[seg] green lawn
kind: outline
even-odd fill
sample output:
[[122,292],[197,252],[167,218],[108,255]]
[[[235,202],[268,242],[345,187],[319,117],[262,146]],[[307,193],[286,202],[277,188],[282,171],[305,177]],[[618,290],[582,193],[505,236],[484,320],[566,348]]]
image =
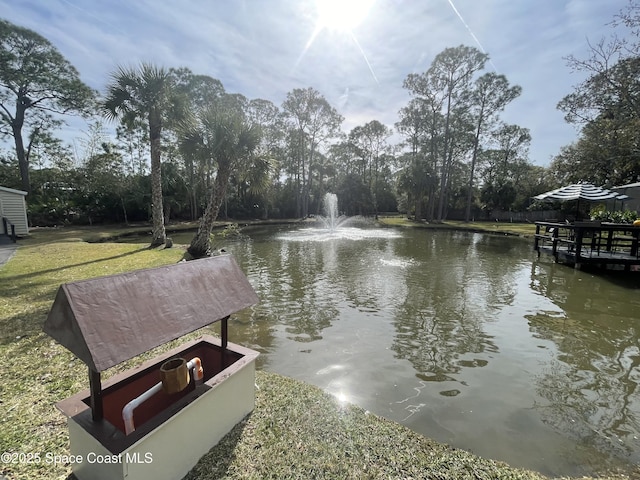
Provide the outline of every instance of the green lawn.
[[[354,478],[438,478],[442,479],[475,478],[509,478],[535,479],[544,478],[534,473],[512,469],[505,465],[436,443],[397,424],[366,413],[358,407],[340,404],[337,400],[314,387],[268,372],[258,372],[256,410],[204,457],[187,478],[194,480],[218,478]],[[0,270],[0,451],[63,455],[69,453],[68,438],[64,416],[53,407],[55,403],[88,387],[87,367],[64,348],[42,333],[41,329],[59,285],[66,282],[179,262],[186,250],[179,245],[171,249],[148,249],[145,245],[122,243],[88,243],[82,240],[108,237],[120,229],[64,229],[35,230],[31,238],[19,242],[20,247],[12,259]],[[65,479],[71,470],[69,465],[0,463],[0,475],[9,479]],[[200,334],[196,332],[105,372],[105,378]]]
[[416,222],[399,215],[397,216],[381,217],[379,222],[385,225],[401,227],[427,228],[436,229],[447,229],[468,230],[480,232],[506,234],[531,237],[535,234],[536,226],[532,223],[491,222],[474,222],[452,221],[447,220],[441,223],[436,223]]

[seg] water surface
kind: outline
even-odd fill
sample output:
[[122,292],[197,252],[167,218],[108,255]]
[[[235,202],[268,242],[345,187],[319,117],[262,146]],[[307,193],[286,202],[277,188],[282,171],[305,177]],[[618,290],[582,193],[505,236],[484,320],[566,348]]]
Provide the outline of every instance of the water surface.
[[247,230],[249,237],[226,246],[249,277],[262,302],[230,321],[230,340],[260,351],[259,367],[312,383],[342,399],[403,424],[431,438],[492,458],[551,475],[585,475],[640,463],[640,362],[638,277],[604,277],[553,264],[550,258],[537,259],[529,241],[508,237],[458,232],[386,229],[342,234],[272,228]]

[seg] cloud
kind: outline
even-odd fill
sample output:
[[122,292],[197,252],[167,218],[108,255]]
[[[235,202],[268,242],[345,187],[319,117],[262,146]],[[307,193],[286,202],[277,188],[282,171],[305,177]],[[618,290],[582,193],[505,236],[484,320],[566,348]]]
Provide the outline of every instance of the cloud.
[[535,163],[546,164],[559,148],[575,139],[575,130],[566,124],[555,106],[582,78],[571,73],[562,58],[569,55],[586,56],[587,38],[596,41],[613,30],[607,24],[624,5],[625,1],[597,2],[586,0],[516,2],[509,0],[453,0],[457,14],[448,0],[421,2],[413,0],[376,0],[364,21],[352,33],[321,30],[305,50],[317,26],[313,0],[246,0],[233,2],[182,0],[163,2],[152,0],[86,2],[82,0],[0,0],[3,16],[14,23],[31,28],[50,40],[79,71],[83,79],[94,88],[103,90],[117,65],[134,65],[146,61],[169,67],[187,67],[196,73],[209,75],[222,81],[227,91],[243,94],[249,98],[265,98],[279,106],[293,88],[315,87],[345,116],[344,130],[376,119],[390,126],[398,120],[398,111],[410,98],[402,83],[409,73],[424,72],[438,53],[447,47],[480,43],[491,56],[489,68],[506,75],[510,82],[523,86],[523,95],[504,111],[504,120],[529,128],[533,136],[531,158]]

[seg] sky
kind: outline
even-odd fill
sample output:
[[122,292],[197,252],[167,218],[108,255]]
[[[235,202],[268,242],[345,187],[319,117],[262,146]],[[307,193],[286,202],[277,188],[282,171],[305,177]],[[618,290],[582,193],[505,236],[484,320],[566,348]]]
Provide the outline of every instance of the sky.
[[[398,112],[411,98],[402,84],[408,74],[426,72],[436,55],[447,47],[473,46],[491,56],[485,70],[504,74],[512,85],[521,85],[523,94],[511,103],[502,114],[502,120],[529,128],[532,136],[529,158],[533,164],[548,166],[561,147],[577,140],[577,128],[566,123],[556,104],[585,77],[567,67],[566,56],[587,57],[589,41],[594,44],[615,32],[610,23],[629,0],[0,0],[0,17],[44,35],[77,68],[83,81],[102,93],[118,65],[135,66],[144,61],[167,67],[189,67],[193,72],[220,79],[228,93],[241,93],[250,99],[264,98],[281,107],[287,93],[296,88],[314,87],[345,117],[344,132],[375,119],[391,127],[399,120]],[[62,135],[68,141],[85,136],[86,124],[73,119]],[[330,2],[330,8],[321,7],[322,1]]]

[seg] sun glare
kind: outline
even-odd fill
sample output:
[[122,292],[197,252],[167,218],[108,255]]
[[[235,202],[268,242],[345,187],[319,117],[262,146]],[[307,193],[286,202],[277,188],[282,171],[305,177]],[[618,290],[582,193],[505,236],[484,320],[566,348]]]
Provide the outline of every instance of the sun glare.
[[360,52],[375,82],[379,82],[368,59],[353,30],[364,21],[376,0],[315,0],[317,15],[316,25],[299,57],[294,66],[294,71],[311,47],[318,36],[325,30],[334,30],[344,32],[352,39]]
[[318,24],[320,28],[351,31],[359,25],[366,17],[374,1],[375,0],[316,0],[316,4],[318,12]]

